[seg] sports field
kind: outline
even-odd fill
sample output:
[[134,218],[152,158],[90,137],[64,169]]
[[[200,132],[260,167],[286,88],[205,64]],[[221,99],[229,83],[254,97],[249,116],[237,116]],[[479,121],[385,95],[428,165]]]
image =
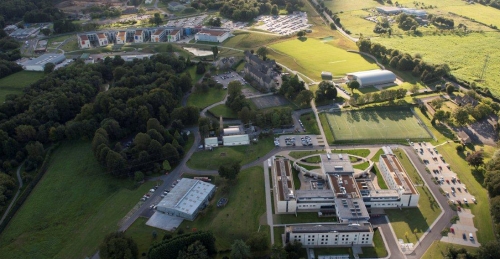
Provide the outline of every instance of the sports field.
[[373,61],[358,54],[347,52],[347,51],[336,47],[328,42],[323,42],[317,39],[308,38],[304,41],[295,39],[274,44],[269,46],[271,48],[269,56],[286,65],[291,69],[299,71],[307,76],[316,80],[321,80],[321,71],[330,71],[336,76],[342,76],[346,73],[365,70],[377,69],[378,67]]
[[380,109],[353,111],[348,111],[325,114],[327,119],[328,124],[335,141],[355,140],[370,140],[385,139],[396,140],[400,139],[404,140],[408,138],[413,139],[427,139],[431,137],[424,127],[422,126],[409,108],[398,108],[393,110]]

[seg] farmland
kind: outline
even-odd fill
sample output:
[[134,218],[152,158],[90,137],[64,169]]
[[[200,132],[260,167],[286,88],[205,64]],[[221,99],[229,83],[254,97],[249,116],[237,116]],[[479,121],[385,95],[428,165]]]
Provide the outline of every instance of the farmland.
[[41,72],[21,71],[16,73],[0,79],[0,102],[5,102],[5,97],[9,94],[21,94],[23,89],[33,83],[40,79],[44,74]]
[[268,46],[272,49],[269,56],[277,61],[285,64],[294,70],[297,70],[311,78],[317,80],[321,80],[320,75],[322,71],[330,71],[336,76],[351,72],[364,70],[377,69],[377,65],[371,60],[367,59],[360,55],[348,52],[342,49],[336,47],[328,42],[323,42],[317,39],[309,38],[304,41],[297,39],[282,42]]

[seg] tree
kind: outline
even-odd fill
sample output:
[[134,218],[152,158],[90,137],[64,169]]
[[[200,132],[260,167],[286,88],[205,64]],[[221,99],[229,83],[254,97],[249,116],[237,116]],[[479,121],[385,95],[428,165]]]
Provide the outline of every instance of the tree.
[[305,36],[307,34],[302,30],[297,33],[297,37],[299,37],[300,38]]
[[179,251],[179,253],[177,259],[207,259],[212,258],[208,256],[207,248],[206,250],[205,246],[198,240],[193,243],[194,244],[189,245],[186,251]]
[[360,84],[357,80],[353,80],[351,81],[347,84],[347,85],[350,90],[351,88],[351,92],[352,94],[355,89],[359,89],[360,88]]
[[270,258],[273,259],[285,259],[287,258],[287,254],[284,248],[279,244],[273,244],[273,245],[271,249],[271,253]]
[[246,245],[244,241],[240,240],[235,240],[231,246],[231,258],[234,259],[246,259],[251,257],[250,251],[250,247],[247,245]]
[[213,57],[214,61],[215,61],[219,52],[218,47],[216,46],[214,46],[210,49],[212,49]]
[[205,73],[206,71],[205,65],[201,62],[201,61],[197,63],[196,74],[197,74],[201,75]]
[[464,146],[460,144],[461,145],[457,145],[455,149],[456,149],[457,153],[458,151],[459,153],[464,151]]
[[268,49],[264,46],[263,46],[259,48],[256,53],[257,53],[257,55],[262,57],[263,60],[265,60],[268,53]]
[[278,7],[275,3],[272,7],[271,12],[272,15],[278,15],[279,11]]
[[44,73],[47,74],[51,73],[54,69],[55,68],[55,64],[50,62],[46,64],[45,63],[44,69]]
[[496,241],[489,241],[489,242],[485,244],[481,244],[477,252],[477,258],[484,259],[493,259],[497,258],[500,253],[500,242]]
[[241,169],[241,166],[239,161],[233,161],[230,163],[221,165],[218,171],[220,176],[228,180],[235,180]]
[[484,155],[482,151],[477,151],[473,152],[466,157],[466,161],[467,161],[469,165],[475,167],[476,169],[480,166],[484,164]]
[[251,251],[264,251],[268,249],[269,248],[268,237],[266,233],[262,232],[253,232],[248,239],[247,238],[246,244],[250,247]]
[[248,124],[251,118],[251,112],[249,108],[244,106],[238,114],[239,117],[243,124]]
[[447,114],[446,112],[442,110],[437,110],[439,111],[436,111],[434,115],[434,119],[435,119],[441,122],[445,122],[448,118],[447,119]]
[[149,19],[149,22],[156,25],[157,26],[159,26],[163,21],[161,17],[160,13],[155,13],[154,16]]
[[462,126],[466,125],[469,121],[469,112],[467,112],[467,110],[462,107],[458,107],[453,113],[453,117],[455,121],[458,126]]
[[101,244],[99,248],[99,252],[100,258],[107,259],[133,259],[138,258],[138,249],[137,245],[133,239],[127,236],[122,232],[114,232],[106,236],[104,240]]
[[144,173],[143,173],[140,171],[136,171],[134,174],[134,180],[137,182],[142,182],[144,179]]
[[296,102],[300,105],[305,106],[309,104],[314,97],[314,94],[309,90],[303,90],[299,92],[295,99]]
[[332,100],[336,98],[337,96],[337,90],[331,82],[325,81],[323,81],[319,84],[318,89],[316,92],[316,100],[319,102],[325,100]]
[[447,94],[451,95],[455,90],[455,86],[454,85],[450,83],[446,83],[445,86],[446,84],[446,90]]

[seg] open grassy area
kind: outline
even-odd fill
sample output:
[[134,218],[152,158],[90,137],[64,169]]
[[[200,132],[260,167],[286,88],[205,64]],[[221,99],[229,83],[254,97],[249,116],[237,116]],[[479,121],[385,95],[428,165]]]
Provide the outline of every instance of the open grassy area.
[[422,259],[430,259],[445,258],[445,257],[448,253],[449,249],[453,247],[453,248],[458,249],[464,248],[468,251],[473,253],[478,249],[473,247],[447,243],[445,242],[438,241],[434,241],[422,257]]
[[380,172],[377,165],[376,167],[376,165],[372,167],[372,172],[374,172],[376,174],[377,178],[377,183],[380,189],[389,189],[384,179],[382,174]]
[[23,89],[43,77],[44,73],[43,72],[23,71],[18,72],[8,76],[0,79],[0,102],[4,103],[5,97],[9,94],[21,94]]
[[[221,179],[216,180],[217,184],[219,188],[209,206],[199,215],[195,221],[185,221],[178,227],[186,230],[190,230],[194,228],[198,230],[211,230],[216,238],[216,245],[218,250],[225,250],[229,249],[234,240],[239,239],[246,240],[252,232],[257,232],[260,224],[259,218],[265,214],[265,196],[263,171],[263,167],[253,167],[242,171],[238,175],[237,180],[233,183],[229,183]],[[215,204],[222,196],[228,198],[228,202],[226,206],[222,208],[217,208]],[[227,186],[228,192],[223,194],[224,186]]]
[[405,139],[409,138],[414,139],[428,139],[431,137],[425,129],[420,124],[409,108],[402,107],[397,109],[377,109],[350,111],[331,113],[325,113],[329,126],[331,130],[325,133],[331,132],[335,141],[378,140],[390,140]]
[[314,248],[314,251],[315,255],[319,256],[320,255],[350,255],[349,259],[350,258],[353,258],[352,248],[348,247],[335,247],[331,248]]
[[[430,225],[434,222],[441,212],[437,202],[435,201],[427,187],[416,186],[416,188],[420,195],[418,206],[418,208],[408,208],[400,210],[399,209],[385,210],[397,238],[402,239],[406,242],[416,243],[419,238],[429,229]],[[417,233],[414,233],[415,229]]]
[[367,157],[370,153],[370,150],[368,149],[334,149],[330,151],[333,153],[346,153],[352,155],[363,157]]
[[329,125],[326,113],[321,113],[318,115],[327,141],[327,143],[332,144],[334,143],[334,140],[333,133],[330,126]]
[[[143,253],[147,253],[151,245],[155,242],[161,241],[164,235],[171,232],[145,225],[148,220],[147,218],[139,217],[126,231],[127,236],[131,236],[138,245],[139,253],[140,258],[147,258],[140,255]],[[153,232],[156,232],[157,236],[154,239]]]
[[450,12],[470,18],[481,22],[488,25],[492,25],[500,27],[500,19],[498,19],[500,14],[500,10],[496,9],[492,7],[486,6],[480,4],[468,5],[464,2],[460,1],[462,4],[460,5],[444,6],[439,9],[445,12]]
[[200,92],[194,92],[189,95],[187,102],[188,105],[190,105],[198,107],[202,109],[212,104],[222,101],[227,93],[227,90],[211,88],[206,93]]
[[323,150],[315,150],[313,151],[293,151],[289,152],[289,156],[290,156],[296,159],[302,158],[302,157],[311,155],[316,154],[323,154],[327,152]]
[[[292,69],[300,72],[315,80],[321,80],[321,71],[329,71],[338,76],[346,73],[364,70],[377,69],[378,67],[372,60],[358,54],[348,52],[335,46],[329,42],[325,42],[314,38],[308,38],[303,41],[296,39],[285,41],[268,46],[271,48],[269,55],[270,57]],[[279,55],[274,55],[275,52]]]
[[424,183],[421,177],[421,176],[413,166],[411,162],[404,151],[400,149],[393,149],[393,153],[398,157],[398,159],[403,166],[406,172],[406,173],[410,178],[414,185],[415,184],[422,184]]
[[320,166],[318,166],[306,165],[302,163],[299,163],[297,164],[304,168],[308,170],[320,169]]
[[[500,34],[496,32],[486,32],[482,33],[474,33],[464,36],[449,35],[445,36],[440,35],[419,37],[403,36],[387,38],[372,38],[372,41],[380,43],[388,48],[397,49],[412,54],[420,54],[426,62],[437,64],[449,64],[452,75],[471,81],[478,79],[484,65],[485,56],[490,54],[497,48],[497,43],[500,39]],[[500,74],[492,72],[500,70],[500,56],[496,55],[490,55],[485,80],[477,85],[487,86],[495,96],[500,96]],[[483,44],[476,44],[480,42]]]
[[319,135],[320,133],[319,129],[318,128],[318,124],[313,113],[308,113],[300,116],[300,119],[303,124],[305,129],[308,134],[312,134]]
[[387,257],[388,253],[385,247],[383,239],[380,232],[377,228],[374,232],[373,241],[374,247],[364,247],[362,248],[363,254],[358,255],[361,258],[382,258]]
[[232,110],[224,104],[220,104],[208,110],[217,118],[220,116],[221,116],[224,118],[232,118],[236,119],[238,118],[238,114]]
[[230,38],[223,43],[223,46],[241,49],[250,49],[254,48],[256,49],[261,46],[268,44],[274,41],[279,40],[279,36],[276,36],[268,34],[258,33],[254,33],[243,31],[237,31],[233,33],[235,36]]
[[353,168],[361,170],[364,170],[368,168],[369,164],[368,160],[367,162],[365,162],[358,164],[353,165]]
[[89,142],[64,142],[53,154],[47,171],[32,193],[7,227],[0,236],[0,253],[2,258],[84,258],[94,254],[105,235],[118,229],[118,222],[137,204],[139,200],[155,183],[149,182],[135,189],[133,181],[116,179],[105,172],[95,159]]
[[197,83],[203,76],[203,74],[201,75],[196,73],[196,66],[192,66],[188,68],[187,71],[189,74],[192,80],[193,85]]
[[321,161],[321,160],[320,156],[312,156],[314,157],[310,157],[305,159],[304,158],[305,162],[310,163],[320,163]]
[[194,153],[187,163],[188,166],[193,169],[212,170],[218,170],[219,166],[234,161],[240,161],[240,164],[243,165],[252,162],[268,153],[275,148],[272,138],[259,139],[259,141],[255,144],[230,147],[218,147],[211,151],[199,151]]

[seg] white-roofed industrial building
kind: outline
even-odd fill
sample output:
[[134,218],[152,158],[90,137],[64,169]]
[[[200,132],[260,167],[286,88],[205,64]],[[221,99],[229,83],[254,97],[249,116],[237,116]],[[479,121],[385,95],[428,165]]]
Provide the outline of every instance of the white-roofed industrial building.
[[25,61],[27,62],[22,63],[23,68],[28,71],[44,71],[44,68],[47,63],[52,63],[56,65],[62,62],[66,59],[64,54],[48,53],[50,54],[45,54],[31,60]]
[[211,148],[218,147],[218,138],[216,137],[212,137],[208,138],[205,138],[205,149],[209,149]]
[[373,86],[378,85],[393,84],[396,80],[396,75],[392,72],[388,70],[370,70],[368,71],[364,71],[349,73],[347,73],[348,80],[354,80],[359,81],[360,87]]
[[223,130],[223,134],[226,136],[233,135],[237,135],[241,134],[241,131],[239,127],[237,126],[232,126],[228,128],[224,128]]
[[157,211],[164,213],[168,215],[182,218],[193,221],[201,210],[207,206],[211,197],[215,194],[215,185],[198,180],[182,178],[178,184],[172,189],[168,195],[163,198],[157,206]]
[[244,145],[248,145],[250,144],[249,135],[247,134],[243,134],[245,135],[240,135],[224,136],[223,139],[223,145],[226,146],[233,146]]

